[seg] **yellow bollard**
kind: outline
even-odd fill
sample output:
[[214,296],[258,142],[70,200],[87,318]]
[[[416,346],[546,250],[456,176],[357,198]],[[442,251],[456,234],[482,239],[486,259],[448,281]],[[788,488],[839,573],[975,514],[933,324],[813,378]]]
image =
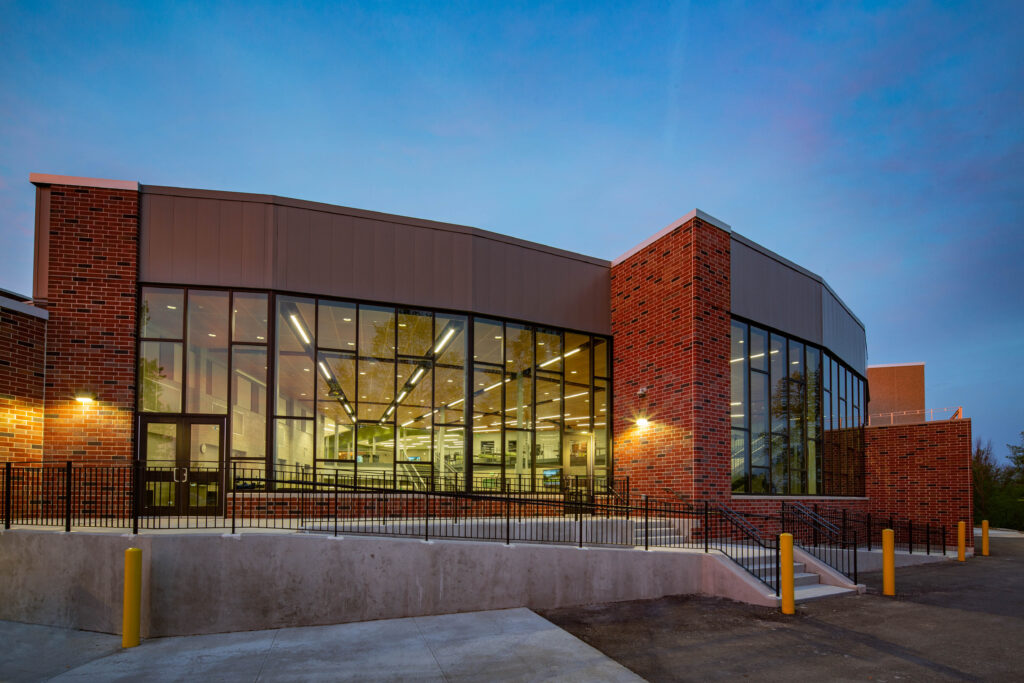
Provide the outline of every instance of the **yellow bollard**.
[[891,529],[884,529],[882,535],[883,565],[883,595],[888,596],[895,596],[895,544],[894,531]]
[[982,556],[989,556],[989,524],[988,520],[982,520]]
[[780,537],[780,560],[781,608],[783,614],[791,615],[795,613],[793,536],[789,533],[782,533]]
[[960,521],[958,524],[958,561],[964,562],[966,557],[966,525],[964,521]]
[[141,599],[142,551],[137,548],[129,548],[125,550],[124,563],[123,619],[122,626],[122,648],[137,647],[140,643]]

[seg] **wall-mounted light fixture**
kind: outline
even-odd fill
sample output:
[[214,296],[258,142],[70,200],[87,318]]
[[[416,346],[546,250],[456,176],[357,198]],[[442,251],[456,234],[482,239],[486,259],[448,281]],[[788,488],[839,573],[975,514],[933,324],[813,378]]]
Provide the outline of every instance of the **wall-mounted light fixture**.
[[646,402],[647,394],[647,388],[643,387],[637,393],[637,399],[638,405],[636,415],[637,413],[636,425],[641,429],[648,427],[650,423],[648,418]]
[[84,405],[89,404],[97,400],[97,396],[95,392],[83,390],[76,392],[74,396],[75,400]]

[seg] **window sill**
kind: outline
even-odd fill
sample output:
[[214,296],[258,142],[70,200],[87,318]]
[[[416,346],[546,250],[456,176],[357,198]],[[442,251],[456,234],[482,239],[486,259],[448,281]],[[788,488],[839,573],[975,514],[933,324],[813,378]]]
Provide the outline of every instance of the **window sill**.
[[800,501],[804,500],[817,501],[848,501],[871,500],[866,496],[833,496],[811,495],[774,495],[752,494],[734,494],[730,495],[733,500],[774,500],[783,501],[787,500]]

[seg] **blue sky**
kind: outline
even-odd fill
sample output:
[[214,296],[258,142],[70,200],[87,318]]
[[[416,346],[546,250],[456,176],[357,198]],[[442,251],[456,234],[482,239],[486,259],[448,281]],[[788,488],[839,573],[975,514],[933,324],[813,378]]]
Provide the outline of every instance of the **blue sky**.
[[611,259],[696,206],[731,224],[735,230],[824,276],[868,327],[869,363],[926,361],[928,407],[964,406],[978,437],[992,440],[1000,456],[1024,427],[1024,82],[1024,2],[788,3],[397,3],[213,4],[0,2],[0,287],[30,293],[33,210],[30,171],[138,180],[144,183],[268,193],[467,224]]

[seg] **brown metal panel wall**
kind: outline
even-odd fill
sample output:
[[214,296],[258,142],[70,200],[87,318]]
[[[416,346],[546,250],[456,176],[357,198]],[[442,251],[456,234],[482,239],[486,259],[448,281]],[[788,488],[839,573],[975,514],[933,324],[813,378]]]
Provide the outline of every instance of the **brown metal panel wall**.
[[821,283],[765,254],[733,239],[731,245],[731,305],[733,313],[789,333],[816,344],[822,344],[822,312]]
[[822,286],[822,343],[860,374],[865,375],[867,360],[867,349],[865,329],[840,302],[828,288]]
[[243,278],[243,270],[242,249],[238,248],[243,243],[242,220],[242,204],[237,202],[218,202],[218,209],[217,224],[219,228],[216,232],[218,252],[221,256],[218,275],[220,280],[228,282],[240,282]]
[[262,288],[471,312],[605,334],[610,332],[609,264],[473,229],[322,205],[299,206],[297,202],[264,196],[201,191],[155,188],[149,195],[143,190],[141,279],[148,282]]

